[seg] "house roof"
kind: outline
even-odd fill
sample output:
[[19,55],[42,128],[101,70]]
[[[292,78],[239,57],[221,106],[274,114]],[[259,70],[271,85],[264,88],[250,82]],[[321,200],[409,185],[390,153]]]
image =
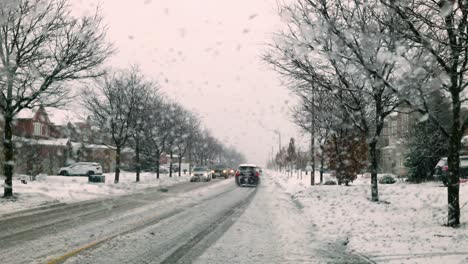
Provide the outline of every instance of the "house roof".
[[85,144],[78,142],[71,142],[73,150],[77,150],[83,146],[88,149],[115,149],[115,147],[105,145],[101,144]]
[[80,123],[85,121],[84,117],[75,112],[70,110],[60,109],[52,107],[45,107],[46,111],[48,115],[50,121],[55,125],[60,126],[64,126],[68,124],[69,123]]
[[70,140],[69,138],[46,139],[35,139],[18,137],[14,137],[14,141],[18,142],[22,142],[40,145],[57,146],[67,146],[67,145]]
[[17,119],[32,119],[34,117],[36,110],[25,108],[26,109],[22,109],[16,116]]
[[[45,107],[45,110],[49,119],[52,124],[59,126],[66,126],[69,122],[73,124],[74,123],[85,123],[85,118],[74,111],[64,109],[60,109],[53,107]],[[17,114],[16,119],[32,119],[36,113],[39,108],[40,107],[36,107],[32,109],[26,109],[28,108],[23,109]]]

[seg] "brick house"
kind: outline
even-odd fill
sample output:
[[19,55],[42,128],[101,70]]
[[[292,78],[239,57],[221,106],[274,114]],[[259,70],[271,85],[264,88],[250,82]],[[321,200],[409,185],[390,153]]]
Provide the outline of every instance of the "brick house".
[[59,138],[61,133],[56,128],[50,120],[45,108],[41,106],[41,107],[34,109],[24,109],[20,111],[16,117],[15,124],[13,131],[13,135],[20,137],[40,139]]
[[[56,174],[59,168],[78,161],[92,161],[99,162],[103,167],[103,172],[110,172],[115,170],[115,148],[111,147],[110,141],[109,137],[100,131],[100,129],[92,124],[89,118],[80,117],[69,111],[46,107],[40,107],[32,109],[24,109],[17,115],[13,129],[15,147],[16,173],[29,175],[41,173]],[[122,163],[127,168],[134,168],[133,156],[134,155],[131,149],[126,149],[122,153]]]

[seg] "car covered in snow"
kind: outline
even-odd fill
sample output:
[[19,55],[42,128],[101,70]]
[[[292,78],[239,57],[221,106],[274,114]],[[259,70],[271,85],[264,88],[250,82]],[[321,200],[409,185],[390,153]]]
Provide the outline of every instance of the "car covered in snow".
[[254,187],[258,185],[260,181],[260,168],[257,166],[253,164],[240,164],[238,168],[237,173],[236,171],[235,181],[237,185],[242,187],[245,186],[249,186]]
[[211,181],[212,177],[212,173],[210,169],[207,168],[209,167],[203,166],[198,166],[193,168],[190,179],[191,182],[197,182],[204,181],[206,182]]
[[[435,167],[434,176],[433,174],[434,179],[436,179],[440,181],[446,186],[448,185],[448,159],[449,158],[445,157],[439,161]],[[464,182],[468,181],[468,156],[460,156],[460,182]]]
[[59,171],[59,175],[66,176],[84,176],[97,175],[101,175],[102,173],[102,167],[99,163],[93,162],[77,162],[66,167],[62,167]]

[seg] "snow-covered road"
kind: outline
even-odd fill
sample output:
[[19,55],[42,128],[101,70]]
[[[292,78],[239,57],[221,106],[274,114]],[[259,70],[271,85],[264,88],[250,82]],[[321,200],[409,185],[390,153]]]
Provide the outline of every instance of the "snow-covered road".
[[338,263],[370,263],[360,256],[349,254],[341,241],[325,241],[320,239],[315,235],[316,231],[314,226],[303,214],[303,208],[271,178],[271,175],[265,175],[255,197],[243,214],[224,235],[194,262],[198,264],[209,263]]
[[3,263],[366,263],[365,258],[348,253],[341,241],[323,241],[315,235],[315,227],[303,217],[302,207],[297,203],[268,175],[263,175],[261,185],[257,188],[238,188],[232,179],[214,181],[210,183],[180,183],[168,188],[168,192],[162,192],[156,188],[144,190],[140,193],[55,207],[0,219],[0,224],[4,228],[0,234],[0,253]]

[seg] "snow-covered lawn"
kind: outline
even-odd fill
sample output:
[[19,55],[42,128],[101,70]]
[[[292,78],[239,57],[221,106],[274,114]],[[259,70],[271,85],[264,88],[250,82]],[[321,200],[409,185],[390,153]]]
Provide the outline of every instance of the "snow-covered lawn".
[[[0,199],[0,215],[6,213],[41,206],[59,203],[67,203],[99,198],[130,193],[150,187],[167,186],[180,182],[189,180],[188,174],[180,176],[175,175],[171,178],[166,174],[161,174],[158,181],[155,173],[143,172],[140,176],[140,183],[135,183],[136,177],[134,172],[121,172],[120,177],[120,183],[114,185],[114,173],[106,173],[105,183],[88,183],[88,177],[52,176],[48,176],[44,179],[33,181],[27,181],[27,184],[23,184],[20,179],[15,178],[13,182],[15,198],[11,200]],[[1,178],[2,184],[5,179]]]
[[305,176],[301,179],[295,176],[290,177],[274,172],[270,172],[277,184],[295,200],[302,205],[305,215],[319,229],[319,235],[325,239],[345,241],[350,249],[366,256],[379,263],[468,263],[468,183],[461,184],[460,193],[461,219],[462,223],[461,227],[455,229],[444,226],[447,220],[447,190],[440,183],[434,182],[419,184],[413,184],[401,182],[389,185],[379,184],[380,203],[370,202],[370,179],[359,178],[350,187],[340,186],[310,186],[310,177]]

